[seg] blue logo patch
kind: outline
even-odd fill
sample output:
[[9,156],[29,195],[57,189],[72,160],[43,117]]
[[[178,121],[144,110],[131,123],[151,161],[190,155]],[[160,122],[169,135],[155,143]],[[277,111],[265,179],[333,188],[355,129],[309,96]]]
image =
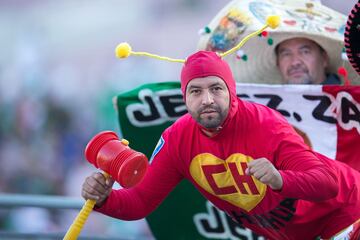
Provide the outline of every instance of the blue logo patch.
[[151,165],[151,163],[153,160],[153,159],[162,148],[165,142],[162,136],[161,136],[153,152],[149,162]]

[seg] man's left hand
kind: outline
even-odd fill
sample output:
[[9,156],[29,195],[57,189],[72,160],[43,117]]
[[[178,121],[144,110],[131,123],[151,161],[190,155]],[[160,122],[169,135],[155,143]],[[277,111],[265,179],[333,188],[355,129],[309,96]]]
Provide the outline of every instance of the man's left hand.
[[261,182],[269,186],[274,190],[279,190],[282,188],[283,184],[282,176],[272,163],[267,159],[265,158],[258,158],[260,159],[255,159],[249,163],[248,162],[248,167],[245,172],[247,175],[251,175]]

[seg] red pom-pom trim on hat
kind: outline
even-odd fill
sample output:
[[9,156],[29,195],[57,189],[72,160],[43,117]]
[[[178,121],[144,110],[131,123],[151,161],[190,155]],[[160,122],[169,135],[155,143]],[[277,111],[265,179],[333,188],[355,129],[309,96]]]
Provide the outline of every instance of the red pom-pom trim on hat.
[[349,79],[348,78],[348,74],[347,70],[343,67],[339,67],[338,70],[338,74],[343,77],[344,81],[344,85],[347,86],[351,85],[351,83]]

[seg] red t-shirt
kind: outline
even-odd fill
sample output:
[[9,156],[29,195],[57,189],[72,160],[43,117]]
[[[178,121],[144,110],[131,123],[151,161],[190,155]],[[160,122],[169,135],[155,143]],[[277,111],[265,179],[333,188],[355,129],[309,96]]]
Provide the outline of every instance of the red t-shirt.
[[[105,203],[98,211],[116,218],[127,220],[144,218],[155,209],[174,187],[184,178],[189,179],[202,194],[218,208],[228,214],[236,221],[262,235],[272,239],[312,239],[318,236],[328,238],[351,224],[360,218],[360,174],[343,163],[329,159],[322,155],[314,152],[304,143],[302,139],[279,113],[263,105],[239,100],[219,134],[211,138],[204,135],[199,125],[187,113],[162,133],[158,149],[142,182],[132,189],[113,190]],[[279,191],[274,191],[251,176],[244,175],[248,162],[263,156],[273,163],[283,177],[283,188]]]

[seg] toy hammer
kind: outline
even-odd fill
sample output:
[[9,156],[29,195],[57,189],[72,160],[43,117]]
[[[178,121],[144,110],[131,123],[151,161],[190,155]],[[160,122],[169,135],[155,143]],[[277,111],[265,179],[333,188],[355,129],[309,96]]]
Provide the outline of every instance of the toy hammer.
[[[87,145],[85,149],[85,156],[88,161],[96,167],[104,171],[103,175],[107,178],[110,176],[124,188],[129,188],[134,186],[141,181],[145,174],[148,166],[148,161],[146,156],[139,152],[135,151],[128,147],[129,142],[123,138],[121,142],[115,132],[109,131],[103,131],[94,136]],[[77,216],[64,237],[63,240],[76,240],[80,233],[86,220],[96,203],[96,200],[88,199]]]

